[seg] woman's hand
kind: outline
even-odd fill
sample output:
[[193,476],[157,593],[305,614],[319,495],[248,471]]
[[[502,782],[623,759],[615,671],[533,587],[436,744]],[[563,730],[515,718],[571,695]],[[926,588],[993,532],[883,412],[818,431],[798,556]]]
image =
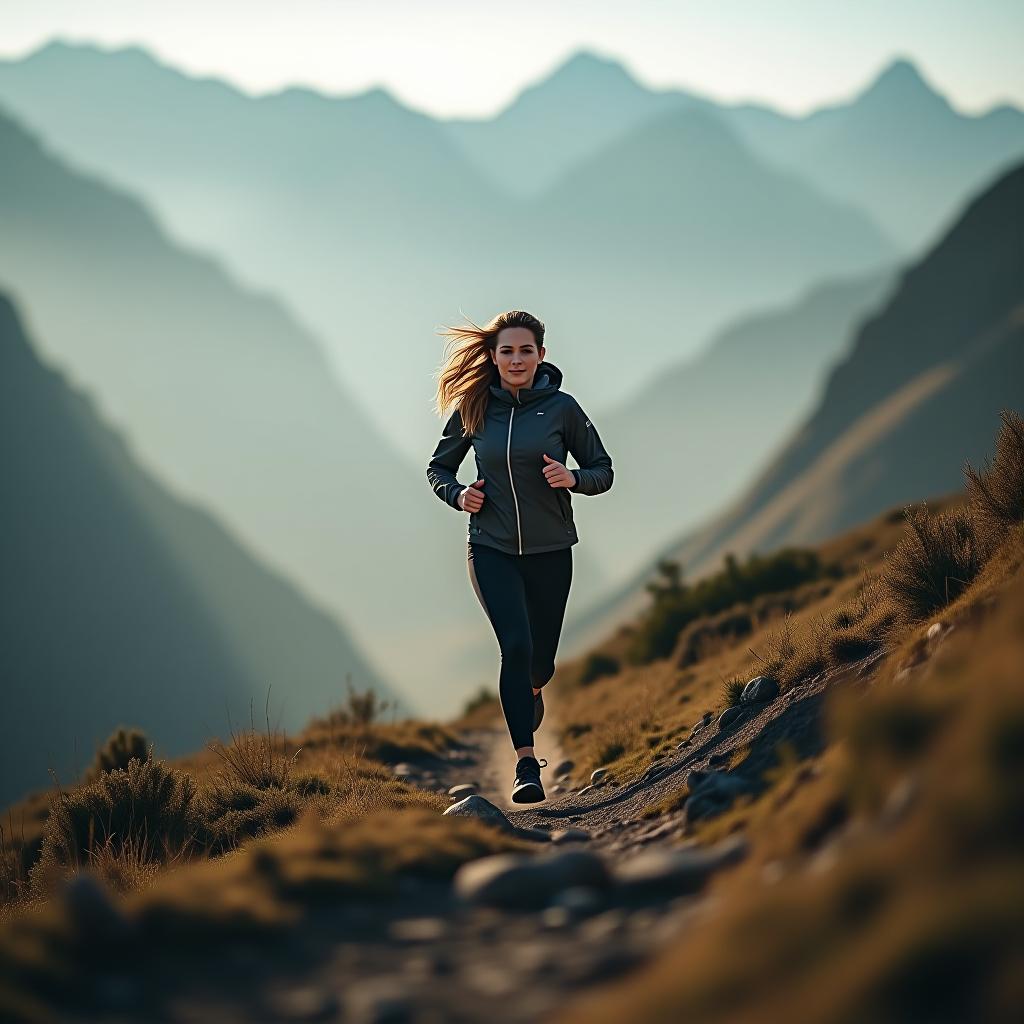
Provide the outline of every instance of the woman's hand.
[[472,484],[465,488],[459,493],[458,500],[460,507],[467,512],[475,513],[479,511],[483,504],[485,498],[482,488],[485,481],[481,479],[476,481]]
[[547,462],[542,471],[551,487],[560,487],[573,488],[576,483],[575,475],[563,464],[543,453],[543,457]]

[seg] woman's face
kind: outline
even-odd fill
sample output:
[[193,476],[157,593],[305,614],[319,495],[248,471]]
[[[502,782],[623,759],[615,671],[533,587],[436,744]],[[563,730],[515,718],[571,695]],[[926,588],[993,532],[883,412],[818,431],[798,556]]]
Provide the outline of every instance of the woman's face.
[[544,357],[545,350],[543,346],[538,350],[532,331],[524,327],[506,327],[499,332],[495,350],[491,355],[498,369],[504,387],[518,388],[532,386],[537,367]]

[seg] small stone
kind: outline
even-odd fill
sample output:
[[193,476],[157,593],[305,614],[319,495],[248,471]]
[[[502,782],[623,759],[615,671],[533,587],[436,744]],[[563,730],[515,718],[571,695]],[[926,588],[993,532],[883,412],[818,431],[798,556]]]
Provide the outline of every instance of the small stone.
[[457,896],[468,902],[509,909],[538,908],[548,905],[559,892],[574,886],[605,888],[612,882],[603,860],[595,854],[578,848],[537,856],[514,853],[497,854],[476,859],[460,866],[455,875],[454,889]]
[[578,841],[587,841],[591,838],[590,833],[583,829],[573,827],[553,831],[550,837],[553,844],[560,844]]
[[516,828],[503,812],[495,805],[483,797],[477,794],[473,794],[448,807],[442,814],[448,815],[477,818],[494,825],[505,831],[514,832]]
[[635,892],[670,894],[695,892],[702,887],[711,874],[723,867],[736,863],[746,855],[747,843],[742,837],[732,836],[708,848],[668,849],[650,849],[620,863],[615,870],[615,880],[622,889]]
[[392,922],[389,928],[389,934],[396,940],[406,942],[428,942],[437,940],[445,934],[447,927],[445,920],[440,918],[407,918]]
[[933,640],[941,634],[943,630],[943,624],[940,622],[935,622],[929,626],[926,635],[928,640]]
[[363,981],[349,988],[346,994],[346,1021],[351,1021],[355,1024],[405,1024],[413,1019],[413,1003],[408,993],[403,991],[400,978],[385,978],[381,977]]
[[586,886],[572,886],[561,891],[554,897],[552,904],[557,907],[564,907],[575,917],[581,917],[596,912],[603,904],[602,894],[593,888]]
[[554,771],[554,775],[557,777],[568,775],[573,771],[575,764],[571,759],[565,759],[557,765]]
[[626,912],[620,908],[612,908],[592,917],[581,926],[580,933],[586,939],[592,941],[601,941],[615,937],[624,931],[627,917]]
[[780,689],[778,683],[769,676],[759,675],[748,681],[741,692],[741,702],[746,703],[767,703],[772,701],[779,695]]
[[415,774],[415,770],[412,765],[404,762],[396,764],[392,769],[392,772],[396,777],[405,778]]
[[597,768],[591,773],[590,780],[591,784],[595,785],[606,779],[608,773],[606,768]]
[[691,739],[708,726],[714,717],[712,712],[708,711],[702,717],[693,727],[688,737]]
[[476,783],[463,783],[451,787],[448,791],[449,796],[460,799],[476,793],[479,787]]
[[303,1021],[314,1021],[327,1019],[334,1016],[338,1006],[336,997],[329,990],[311,986],[305,986],[276,993],[270,999],[273,1010],[278,1017],[288,1020]]
[[578,796],[594,789],[595,787],[592,785],[588,785],[576,791]]
[[87,869],[73,874],[63,885],[62,898],[68,914],[78,934],[91,942],[112,940],[116,942],[127,939],[133,929],[131,923],[114,903],[110,892],[104,883]]
[[720,730],[728,728],[744,716],[745,710],[737,705],[726,709],[720,716],[717,723]]

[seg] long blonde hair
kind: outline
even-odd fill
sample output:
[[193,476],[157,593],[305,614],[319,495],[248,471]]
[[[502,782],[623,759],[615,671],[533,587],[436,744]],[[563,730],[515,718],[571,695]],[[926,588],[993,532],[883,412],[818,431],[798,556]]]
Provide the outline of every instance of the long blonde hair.
[[507,327],[525,327],[533,333],[539,351],[543,345],[545,326],[538,318],[525,311],[513,310],[497,314],[486,326],[481,327],[467,317],[469,326],[446,327],[437,333],[449,338],[438,377],[435,410],[443,417],[451,406],[457,403],[466,436],[480,430],[483,424],[494,367],[490,354],[496,349],[499,331]]

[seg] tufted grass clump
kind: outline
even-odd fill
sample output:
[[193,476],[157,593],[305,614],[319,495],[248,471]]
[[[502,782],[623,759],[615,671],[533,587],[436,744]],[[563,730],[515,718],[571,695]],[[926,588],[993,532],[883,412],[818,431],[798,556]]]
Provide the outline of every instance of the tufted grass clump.
[[979,542],[987,557],[1000,545],[1010,527],[1024,522],[1024,417],[1012,410],[1003,410],[1001,414],[1002,426],[996,439],[994,455],[979,472],[968,463],[964,466],[969,504]]
[[135,728],[118,727],[96,752],[92,766],[86,774],[86,780],[98,778],[105,772],[120,769],[126,769],[130,760],[134,758],[144,761],[152,758],[152,745],[143,731]]
[[50,798],[50,812],[45,825],[40,858],[30,871],[31,888],[38,894],[50,893],[55,882],[81,868],[95,866],[98,859],[107,863],[122,856],[130,863],[165,865],[192,849],[196,826],[196,787],[192,777],[157,760],[132,758],[126,768],[107,771],[90,783],[68,791],[59,788]]
[[958,507],[933,516],[923,504],[919,508],[908,507],[905,511],[908,528],[903,538],[887,558],[882,575],[883,584],[907,621],[923,619],[956,599],[973,581],[983,566],[985,559],[975,531],[975,524],[969,508]]

